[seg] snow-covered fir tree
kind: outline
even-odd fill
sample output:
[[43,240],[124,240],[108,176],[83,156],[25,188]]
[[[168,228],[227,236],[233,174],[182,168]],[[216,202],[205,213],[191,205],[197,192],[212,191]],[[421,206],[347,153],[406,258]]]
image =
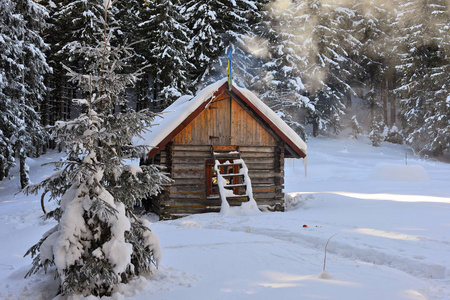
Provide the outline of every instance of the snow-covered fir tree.
[[350,136],[355,139],[357,139],[360,134],[362,134],[362,128],[359,123],[355,114],[351,119],[350,128],[351,126],[351,134]]
[[183,6],[183,12],[188,21],[188,26],[192,31],[190,43],[192,50],[189,55],[189,59],[196,67],[192,75],[193,79],[197,81],[204,81],[210,72],[209,70],[215,58],[219,56],[227,46],[223,40],[222,41],[224,31],[222,28],[223,24],[219,21],[218,14],[217,5],[216,1],[202,0],[198,1],[195,0],[191,1],[187,1]]
[[[53,218],[58,222],[56,226],[43,235],[42,239],[27,252],[34,257],[33,266],[28,275],[36,272],[40,269],[54,267],[60,284],[59,293],[66,295],[74,294],[99,296],[110,295],[119,283],[126,283],[135,276],[151,272],[153,263],[158,266],[161,256],[157,236],[150,230],[148,221],[136,218],[132,210],[141,200],[158,192],[161,184],[167,182],[167,178],[156,167],[125,164],[126,159],[148,150],[146,146],[134,146],[132,140],[133,136],[138,136],[151,125],[155,115],[146,109],[139,112],[114,113],[114,108],[118,105],[124,105],[126,100],[122,97],[127,86],[134,83],[139,73],[122,73],[129,58],[131,48],[124,46],[114,46],[110,43],[114,32],[108,29],[108,35],[99,40],[96,47],[80,47],[77,54],[87,56],[92,63],[87,69],[87,73],[80,73],[65,66],[71,81],[77,84],[82,90],[85,97],[74,101],[83,107],[85,112],[74,120],[57,122],[52,137],[66,144],[67,156],[60,162],[55,163],[59,170],[50,177],[38,184],[26,187],[25,193],[36,193],[43,189],[43,198],[48,192],[48,197],[57,203],[56,209],[46,214],[46,218]],[[108,8],[109,0],[105,0],[105,7]]]
[[[235,44],[231,44],[230,48],[232,49],[232,72],[233,80],[238,84],[236,85],[250,89],[258,93],[259,91],[256,87],[258,86],[259,76],[263,65],[263,61],[261,57],[258,53],[260,49],[256,49],[248,46],[248,45],[261,40],[258,36],[252,33],[249,33]],[[227,77],[227,70],[228,59],[224,54],[221,58],[220,70],[222,70],[221,78]]]
[[315,59],[310,59],[310,65],[308,65],[309,78],[314,85],[314,89],[311,92],[314,98],[315,110],[312,116],[312,123],[319,131],[325,131],[339,133],[342,127],[346,108],[349,97],[353,90],[350,85],[354,74],[360,73],[359,66],[351,55],[351,50],[352,52],[357,44],[354,39],[352,23],[355,13],[350,4],[336,3],[318,3],[318,1],[313,1],[310,5],[311,17],[314,22],[313,32],[314,40],[316,44],[311,46],[315,49]]
[[33,1],[27,0],[19,0],[17,4],[26,24],[26,28],[23,35],[24,68],[23,75],[24,90],[20,105],[22,111],[20,115],[23,123],[15,134],[17,138],[15,145],[15,154],[19,157],[21,186],[23,188],[29,183],[28,172],[28,168],[25,164],[25,160],[27,156],[39,156],[44,143],[46,143],[46,132],[41,126],[41,120],[39,112],[41,104],[47,89],[44,83],[44,75],[51,71],[47,63],[44,51],[47,47],[42,39],[41,35],[46,26],[47,11]]
[[[225,22],[235,15],[240,16],[231,22],[231,25],[225,36],[228,36],[229,42],[233,50],[233,54],[232,58],[233,64],[233,80],[240,86],[253,89],[253,84],[258,80],[258,76],[263,62],[262,59],[261,47],[254,46],[262,40],[259,34],[263,28],[262,22],[265,12],[263,9],[264,5],[267,1],[263,1],[238,1],[229,3],[238,8],[234,12],[226,11],[231,14],[221,22]],[[226,70],[227,61],[222,55],[222,60],[223,64],[219,64],[220,70]]]
[[[43,1],[49,12],[49,20],[50,26],[46,32],[45,39],[52,47],[47,52],[49,65],[52,67],[53,71],[46,79],[47,84],[50,89],[49,94],[46,100],[45,122],[52,125],[58,120],[68,120],[75,115],[72,108],[72,99],[77,96],[78,91],[77,87],[70,83],[65,78],[65,71],[62,67],[62,63],[79,72],[85,72],[90,64],[92,63],[91,58],[83,56],[79,50],[83,47],[94,46],[97,39],[103,34],[104,30],[102,19],[103,10],[102,9],[101,1],[67,0],[58,1],[50,0]],[[109,13],[109,19],[113,22],[115,7]]]
[[[145,66],[151,66],[152,62],[151,47],[149,47],[149,34],[153,29],[145,25],[147,21],[151,18],[149,6],[142,0],[131,0],[129,1],[118,1],[115,5],[117,8],[116,17],[120,31],[120,41],[129,43],[133,50],[134,54],[129,63],[131,68],[141,68]],[[150,67],[137,79],[134,89],[129,89],[129,93],[128,97],[136,103],[136,110],[140,110],[146,108],[158,108],[157,104],[154,100],[158,98],[157,91],[154,87],[154,78]]]
[[308,17],[304,11],[306,7],[304,2],[294,2],[286,0],[280,0],[267,4],[266,9],[267,13],[265,15],[263,36],[267,42],[266,48],[267,54],[264,58],[264,63],[260,72],[258,81],[255,85],[260,91],[260,97],[275,111],[300,135],[305,139],[305,132],[304,127],[308,112],[314,111],[314,106],[310,103],[309,98],[305,96],[307,92],[303,83],[304,73],[306,69],[307,55],[307,50],[304,46],[305,41],[308,37],[307,27]]
[[377,147],[379,147],[384,138],[383,136],[384,126],[385,126],[383,121],[379,119],[373,119],[372,124],[371,122],[370,128],[369,137],[372,143],[372,146]]
[[[55,12],[52,20],[55,24],[52,33],[54,34],[58,33],[59,37],[55,46],[55,50],[59,62],[65,62],[66,65],[78,71],[86,71],[92,63],[93,58],[84,56],[79,50],[85,47],[94,46],[99,37],[103,35],[104,31],[103,23],[102,19],[103,9],[101,1],[68,0],[64,0],[51,4]],[[109,13],[110,24],[113,24],[113,13]]]
[[[395,49],[399,47],[395,42],[396,25],[397,1],[392,1],[388,3],[371,0],[365,3],[357,2],[354,7],[361,19],[355,23],[355,31],[359,37],[361,45],[356,59],[363,69],[360,79],[363,84],[358,87],[362,90],[361,97],[364,99],[370,110],[376,106],[382,108],[383,116],[383,120],[387,126],[395,123],[396,119],[396,100],[393,93],[396,84],[395,71],[396,60]],[[377,105],[372,105],[374,101],[379,102]],[[366,93],[367,89],[371,92]],[[370,97],[364,97],[365,94]]]
[[401,98],[401,114],[403,118],[405,141],[422,154],[432,154],[436,156],[442,155],[444,151],[449,149],[449,83],[448,74],[450,59],[449,60],[450,50],[448,40],[450,24],[447,3],[446,1],[435,0],[433,1],[408,1],[402,6],[403,14],[398,16],[402,26],[402,33],[401,37],[404,47],[401,53],[401,63],[397,68],[402,75],[399,86],[396,90]]
[[[191,41],[189,47],[189,59],[195,67],[192,71],[192,77],[195,85],[199,88],[210,83],[225,74],[227,66],[227,50],[231,44],[233,49],[234,69],[236,73],[245,78],[241,78],[241,85],[246,86],[250,83],[244,84],[247,80],[251,80],[254,76],[251,69],[254,67],[254,61],[245,46],[245,40],[254,33],[254,27],[260,22],[261,16],[261,10],[265,1],[241,0],[216,0],[208,1],[202,0],[198,1],[188,0],[183,5],[183,11],[188,21],[188,25],[192,32]],[[236,79],[240,78],[236,75]]]
[[1,76],[0,81],[0,142],[3,146],[0,155],[0,181],[7,174],[9,169],[14,164],[14,155],[19,158],[20,168],[20,182],[23,189],[29,182],[27,167],[25,161],[27,156],[39,155],[42,147],[45,142],[46,133],[41,127],[40,121],[39,108],[44,96],[46,89],[43,78],[44,74],[50,71],[43,52],[46,46],[41,36],[42,31],[46,25],[45,21],[47,14],[43,8],[31,0],[2,1],[2,15],[0,19],[1,28],[0,39],[1,58],[0,63]]
[[182,95],[190,94],[190,72],[194,67],[188,60],[188,51],[190,31],[182,14],[180,5],[178,1],[170,0],[159,0],[155,1],[144,1],[147,8],[148,19],[139,24],[142,30],[148,31],[148,46],[150,50],[150,60],[151,64],[149,70],[151,74],[157,100],[161,102],[161,108],[166,107]]
[[0,11],[2,11],[0,18],[0,44],[0,129],[0,180],[9,175],[9,170],[15,164],[13,145],[11,140],[12,132],[15,127],[16,119],[15,119],[17,107],[13,100],[14,95],[17,95],[20,88],[20,73],[21,66],[19,60],[15,60],[22,51],[19,42],[19,38],[20,32],[17,31],[17,24],[22,24],[23,20],[19,15],[15,13],[15,4],[10,0],[0,1]]

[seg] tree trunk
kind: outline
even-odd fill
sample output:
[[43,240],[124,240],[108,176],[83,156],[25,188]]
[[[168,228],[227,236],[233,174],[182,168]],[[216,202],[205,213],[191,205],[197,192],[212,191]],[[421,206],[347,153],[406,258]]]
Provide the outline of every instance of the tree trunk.
[[29,183],[29,170],[27,165],[26,164],[26,157],[25,155],[21,153],[20,156],[19,161],[20,159],[20,180],[21,188],[24,189]]
[[389,124],[391,127],[396,124],[396,118],[397,114],[396,109],[396,97],[394,91],[396,87],[396,75],[395,68],[391,66],[388,87],[389,91],[390,111],[390,124]]
[[40,141],[37,139],[33,139],[33,143],[34,149],[35,150],[34,157],[36,157],[36,158],[41,156],[42,152],[41,153],[42,149],[42,145],[41,141]]
[[6,160],[5,162],[4,160],[0,158],[0,181],[1,181],[6,177],[5,175],[4,164],[6,164]]
[[316,137],[319,135],[319,126],[316,118],[314,118],[312,123],[313,127],[313,136]]
[[387,77],[385,73],[380,76],[382,76],[380,88],[381,88],[381,95],[383,114],[383,119],[385,125],[389,124],[388,121],[388,97],[389,93],[387,83]]
[[48,150],[48,143],[49,143],[48,139],[46,139],[43,144],[42,147],[42,154],[46,154]]

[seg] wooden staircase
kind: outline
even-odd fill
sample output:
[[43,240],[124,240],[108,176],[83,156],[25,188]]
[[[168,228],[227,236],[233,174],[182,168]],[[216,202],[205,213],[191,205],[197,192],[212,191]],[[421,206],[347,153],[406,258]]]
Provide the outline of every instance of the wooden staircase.
[[240,152],[238,147],[224,147],[212,146],[211,150],[212,152],[215,164],[214,168],[217,175],[217,182],[219,189],[219,195],[222,201],[222,205],[229,206],[231,202],[234,205],[252,200],[253,201],[253,197],[250,177],[248,175],[248,170],[244,161],[241,157]]

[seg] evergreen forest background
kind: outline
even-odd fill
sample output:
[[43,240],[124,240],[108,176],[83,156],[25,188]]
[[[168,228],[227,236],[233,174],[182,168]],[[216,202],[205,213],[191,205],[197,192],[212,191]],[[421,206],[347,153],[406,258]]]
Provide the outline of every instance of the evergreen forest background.
[[[135,86],[127,88],[128,106],[114,107],[116,111],[149,109],[159,112],[182,95],[195,93],[204,86],[226,76],[228,46],[233,50],[233,77],[237,84],[254,92],[306,140],[308,135],[337,134],[347,129],[355,138],[365,130],[375,147],[383,140],[408,144],[420,154],[441,157],[450,152],[450,1],[444,0],[346,0],[264,1],[242,0],[128,0],[116,2],[108,14],[109,24],[114,33],[111,43],[115,45],[130,44],[132,52],[124,73],[145,67]],[[50,139],[47,128],[56,122],[71,120],[80,113],[71,100],[83,97],[81,90],[70,81],[62,64],[82,74],[91,63],[82,49],[94,44],[105,31],[101,16],[104,10],[101,0],[58,0],[1,0],[0,8],[0,180],[5,179],[18,158],[21,168],[26,169],[25,158],[38,156],[50,147],[62,147]]]

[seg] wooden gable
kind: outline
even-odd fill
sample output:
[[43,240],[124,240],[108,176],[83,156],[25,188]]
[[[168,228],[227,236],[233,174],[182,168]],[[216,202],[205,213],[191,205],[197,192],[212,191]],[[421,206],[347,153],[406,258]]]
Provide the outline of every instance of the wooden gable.
[[[306,146],[299,136],[290,128],[269,108],[252,94],[233,85],[232,90],[228,90],[228,85],[225,80],[223,83],[219,82],[204,89],[193,99],[192,106],[188,107],[185,99],[173,107],[169,107],[167,110],[178,110],[180,117],[170,122],[163,122],[162,131],[147,138],[152,149],[147,155],[150,160],[165,147],[172,140],[175,144],[194,145],[213,145],[268,146],[277,145],[280,141],[285,143],[285,148],[291,157],[306,157]],[[183,110],[178,109],[184,105]]]
[[224,91],[214,99],[206,109],[202,112],[173,139],[174,144],[207,145],[230,145],[253,146],[273,146],[277,145],[276,136],[263,127],[261,120],[257,120],[257,117],[250,115],[237,100],[232,98],[226,91]]

